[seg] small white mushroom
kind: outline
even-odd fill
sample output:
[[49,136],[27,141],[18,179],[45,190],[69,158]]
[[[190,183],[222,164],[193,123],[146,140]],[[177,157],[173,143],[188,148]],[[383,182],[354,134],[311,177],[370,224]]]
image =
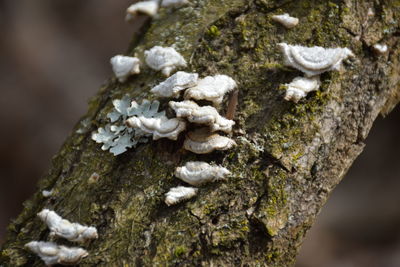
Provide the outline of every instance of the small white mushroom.
[[184,100],[186,101],[178,102],[170,101],[169,104],[170,107],[175,110],[177,117],[186,117],[189,121],[193,123],[209,125],[212,132],[219,131],[223,131],[229,133],[232,131],[232,126],[236,123],[232,120],[229,120],[221,116],[215,108],[211,106],[201,106],[201,107],[194,102],[189,100]]
[[222,103],[224,95],[228,92],[232,91],[236,87],[236,83],[233,79],[226,75],[216,75],[214,76],[208,76],[202,79],[200,79],[197,85],[185,91],[185,96],[184,94],[185,99],[205,100],[212,101],[214,105],[218,105]]
[[160,97],[173,97],[178,98],[180,91],[184,90],[188,88],[196,85],[198,80],[198,73],[190,73],[179,71],[158,85],[151,89],[151,92]]
[[325,48],[317,46],[313,47],[306,47],[295,45],[289,45],[285,43],[280,43],[279,46],[283,54],[284,58],[284,65],[290,66],[299,70],[306,74],[308,77],[315,76],[327,71],[335,70],[339,70],[341,65],[342,61],[350,56],[354,56],[350,49],[346,48]]
[[299,23],[299,19],[294,17],[292,17],[287,13],[280,15],[276,15],[272,16],[272,19],[277,22],[282,24],[283,25],[287,28],[289,29],[294,27]]
[[370,17],[371,17],[375,16],[375,12],[374,11],[372,8],[369,8],[367,12],[367,16]]
[[172,188],[171,187],[170,191],[165,194],[166,198],[165,199],[165,203],[169,206],[174,205],[180,202],[191,198],[195,196],[196,196],[198,190],[197,188],[189,187],[180,186]]
[[169,6],[177,7],[182,6],[190,3],[189,2],[188,0],[162,0],[162,2],[161,6],[166,7],[171,7]]
[[87,251],[81,248],[77,247],[72,247],[60,246],[52,242],[32,241],[24,245],[28,248],[42,259],[47,266],[58,264],[65,265],[76,265],[80,262],[82,258],[86,257],[89,255]]
[[175,172],[175,176],[187,183],[194,186],[199,186],[205,183],[214,181],[218,180],[222,180],[226,178],[226,176],[231,175],[230,171],[223,167],[211,165],[205,162],[193,161],[195,162],[187,162],[184,166],[176,168]]
[[153,141],[162,138],[167,138],[173,140],[177,140],[180,133],[186,129],[186,123],[182,120],[176,118],[168,119],[165,115],[160,117],[154,118],[148,118],[144,116],[140,116],[136,117],[136,116],[130,118],[126,121],[128,126],[141,129],[144,132],[153,135]]
[[182,55],[178,53],[175,49],[171,47],[166,47],[156,46],[148,50],[145,51],[145,59],[148,66],[153,69],[159,71],[160,69],[165,76],[169,77],[172,71],[173,71],[178,67],[185,67],[188,65]]
[[127,13],[125,20],[128,21],[132,20],[133,18],[137,16],[137,14],[141,13],[152,17],[156,15],[158,11],[159,5],[158,0],[151,0],[147,1],[143,1],[135,3],[128,7],[126,11]]
[[233,147],[236,143],[231,139],[227,137],[221,136],[217,134],[213,134],[209,132],[209,129],[205,128],[201,128],[194,131],[188,133],[184,142],[184,149],[192,152],[198,154],[205,154],[213,152],[215,150],[227,150]]
[[84,242],[88,240],[98,238],[97,228],[93,227],[84,226],[78,223],[72,223],[64,219],[55,212],[45,209],[37,214],[42,221],[47,224],[51,232],[50,235],[64,238],[70,241],[77,242]]
[[43,190],[42,193],[43,197],[47,198],[52,196],[54,192],[53,191],[53,190],[48,191],[50,190]]
[[111,58],[110,61],[113,71],[115,75],[121,83],[126,81],[127,79],[130,75],[139,74],[140,72],[140,61],[139,59],[135,57],[131,57],[127,56],[118,55]]
[[388,50],[388,46],[385,44],[376,44],[372,46],[374,47],[373,48],[375,52],[376,53],[382,55],[386,53]]
[[284,99],[288,101],[292,101],[296,103],[302,98],[304,98],[309,92],[318,90],[320,83],[319,77],[318,76],[313,78],[297,77],[290,83],[288,84],[284,84],[288,87],[287,88],[286,94]]

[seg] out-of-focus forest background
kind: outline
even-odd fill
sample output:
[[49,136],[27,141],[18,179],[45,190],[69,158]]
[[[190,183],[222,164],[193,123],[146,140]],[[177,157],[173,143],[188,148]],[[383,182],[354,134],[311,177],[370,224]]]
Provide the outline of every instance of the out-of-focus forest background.
[[[126,52],[131,36],[139,25],[124,23],[125,8],[134,1],[122,0],[117,1],[103,0],[0,0],[0,104],[0,244],[4,241],[7,224],[21,211],[23,202],[35,191],[37,181],[49,168],[50,162],[78,119],[86,112],[88,98],[96,94],[100,86],[111,74],[109,58],[116,54]],[[400,138],[400,108],[396,109],[389,117],[377,121],[368,139],[365,151],[357,160],[342,183],[337,188],[326,205],[313,228],[308,234],[297,263],[297,267],[400,267]]]

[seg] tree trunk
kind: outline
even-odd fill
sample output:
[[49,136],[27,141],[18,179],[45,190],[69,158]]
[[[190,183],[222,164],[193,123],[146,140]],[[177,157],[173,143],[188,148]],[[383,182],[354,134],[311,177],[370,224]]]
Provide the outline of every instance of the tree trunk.
[[[400,38],[400,2],[395,0],[276,1],[270,0],[192,0],[189,6],[174,10],[161,9],[158,17],[148,22],[132,42],[129,54],[137,54],[143,61],[143,51],[157,45],[174,47],[190,62],[187,71],[199,72],[200,77],[219,73],[233,77],[239,84],[239,100],[235,117],[236,124],[232,138],[239,144],[227,152],[216,152],[206,155],[195,155],[182,149],[183,134],[177,142],[167,140],[151,141],[116,157],[91,140],[91,133],[107,122],[106,114],[112,109],[112,101],[127,94],[137,101],[154,98],[148,91],[165,78],[144,66],[141,74],[133,77],[122,85],[112,78],[90,102],[88,112],[76,126],[55,158],[49,172],[40,183],[38,192],[26,203],[23,211],[9,227],[7,241],[3,246],[0,263],[6,266],[42,266],[41,260],[24,248],[24,244],[33,240],[49,240],[49,230],[35,215],[43,208],[51,208],[68,220],[97,226],[100,238],[84,246],[91,254],[81,262],[82,266],[292,266],[304,236],[331,192],[344,176],[354,160],[363,150],[365,138],[378,114],[387,114],[399,102]],[[280,85],[287,83],[302,73],[283,66],[282,57],[276,46],[281,42],[310,46],[349,47],[357,58],[345,65],[342,72],[327,72],[321,76],[322,86],[318,92],[311,93],[297,104],[285,101]],[[222,164],[234,173],[227,181],[209,184],[200,188],[197,197],[172,207],[164,205],[164,195],[171,187],[183,184],[173,174],[175,168],[189,160],[203,160]],[[300,19],[299,25],[289,31],[271,20],[272,15],[286,12]],[[373,54],[372,45],[379,42],[387,44],[390,52],[382,55]],[[45,189],[56,192],[51,198],[44,198],[40,192]],[[97,181],[87,181],[94,171],[101,176]],[[166,109],[168,100],[162,100],[162,106]],[[226,100],[222,110],[228,105]]]

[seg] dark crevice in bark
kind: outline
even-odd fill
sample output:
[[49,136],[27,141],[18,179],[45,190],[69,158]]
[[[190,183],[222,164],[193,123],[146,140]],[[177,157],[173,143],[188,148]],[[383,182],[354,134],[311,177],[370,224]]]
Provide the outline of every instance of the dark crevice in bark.
[[263,253],[265,248],[270,241],[271,243],[271,236],[269,235],[264,223],[260,222],[260,221],[253,217],[250,217],[249,220],[250,229],[248,239],[250,251],[251,254],[256,254]]

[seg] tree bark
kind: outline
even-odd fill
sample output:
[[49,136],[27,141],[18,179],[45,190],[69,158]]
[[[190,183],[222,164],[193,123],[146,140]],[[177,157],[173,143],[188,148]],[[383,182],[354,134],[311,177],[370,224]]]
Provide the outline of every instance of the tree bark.
[[[189,6],[174,10],[161,9],[158,17],[148,22],[130,44],[129,55],[137,54],[143,61],[143,51],[157,45],[175,47],[190,62],[187,71],[197,72],[203,77],[220,73],[233,77],[239,84],[239,101],[235,117],[236,125],[232,137],[239,145],[227,152],[215,152],[208,155],[195,155],[182,149],[183,134],[177,142],[167,140],[151,141],[116,157],[100,148],[90,137],[93,131],[107,123],[106,115],[112,108],[112,101],[127,94],[137,101],[154,98],[148,90],[165,78],[144,66],[141,74],[133,77],[122,85],[112,78],[89,103],[89,110],[76,126],[54,159],[49,173],[41,180],[38,191],[30,201],[26,201],[24,210],[8,229],[8,238],[2,249],[0,264],[7,266],[42,266],[40,259],[25,249],[24,244],[32,240],[49,240],[49,231],[36,215],[43,208],[53,209],[65,218],[85,224],[97,226],[100,238],[84,246],[91,254],[81,262],[82,266],[292,266],[304,236],[331,192],[343,177],[357,156],[362,152],[367,135],[378,114],[387,115],[398,102],[400,94],[400,28],[400,3],[396,0],[289,1],[267,0],[192,0]],[[342,71],[325,73],[321,76],[322,86],[318,92],[311,93],[297,104],[283,100],[284,91],[279,86],[302,74],[285,66],[277,47],[280,42],[310,46],[337,47],[349,47],[357,58],[347,63]],[[171,207],[164,205],[164,194],[172,187],[182,184],[173,174],[175,168],[190,160],[203,160],[222,164],[234,173],[226,182],[212,183],[201,188],[196,198]],[[301,19],[298,26],[289,31],[271,20],[272,15],[286,12]],[[372,45],[379,42],[387,44],[390,51],[383,55],[374,55]],[[40,192],[46,189],[56,192],[51,198],[44,198]],[[94,171],[101,176],[97,181],[87,181]],[[168,100],[162,100],[162,106],[166,109]],[[229,105],[225,100],[222,111]]]

